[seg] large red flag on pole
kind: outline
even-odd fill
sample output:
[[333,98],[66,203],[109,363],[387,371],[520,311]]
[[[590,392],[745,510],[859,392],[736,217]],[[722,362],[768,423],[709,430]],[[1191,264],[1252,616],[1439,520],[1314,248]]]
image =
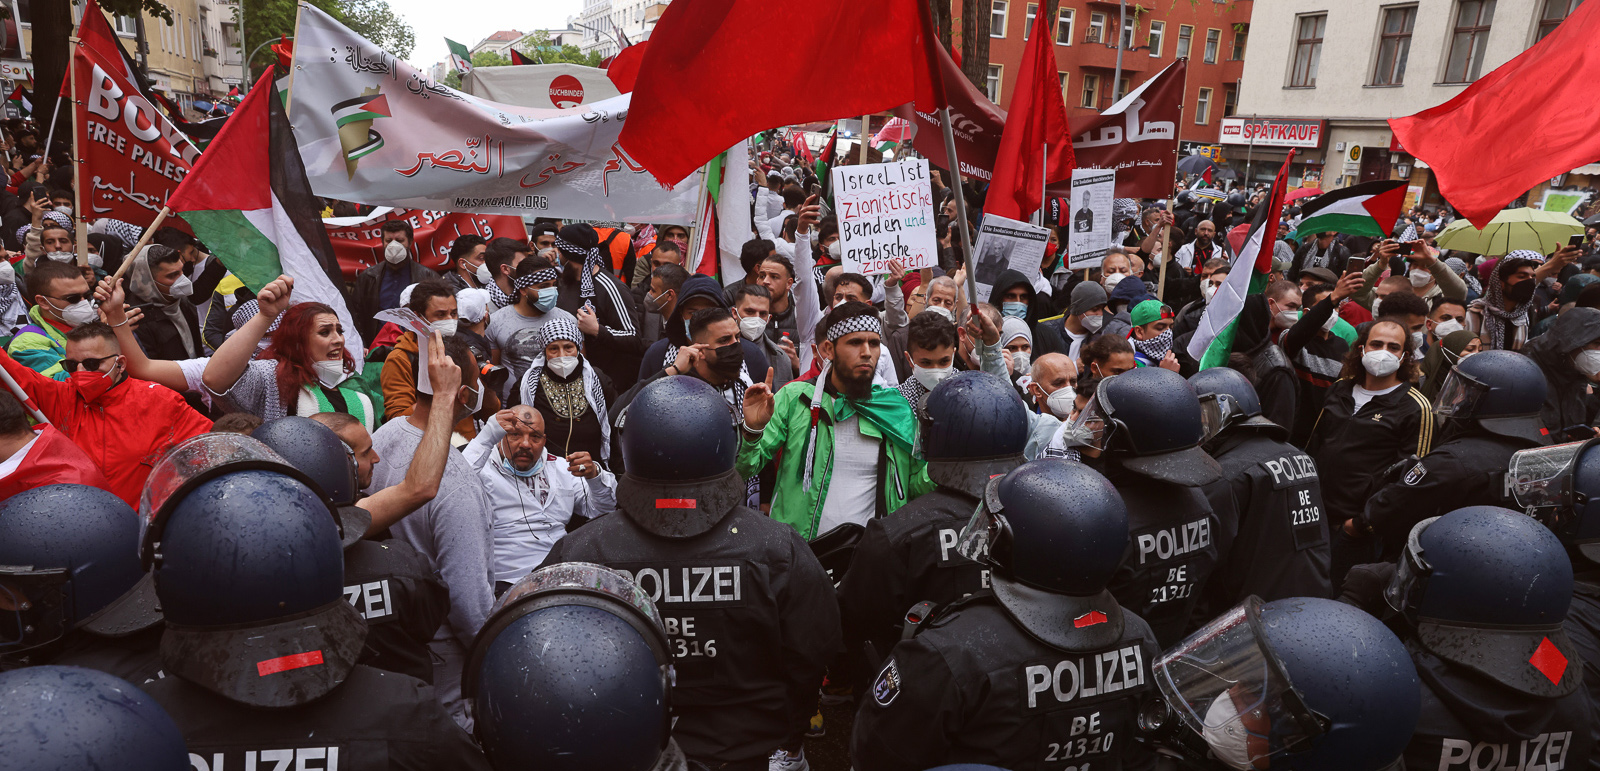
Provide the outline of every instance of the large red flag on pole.
[[1476,82],[1450,101],[1419,113],[1388,121],[1405,151],[1428,163],[1437,177],[1441,194],[1465,217],[1482,229],[1500,209],[1541,182],[1600,159],[1600,133],[1593,129],[1600,120],[1600,103],[1593,95],[1594,72],[1600,71],[1600,2],[1580,6],[1546,38]]
[[986,213],[1021,221],[1041,207],[1044,183],[1069,179],[1075,162],[1054,52],[1055,42],[1048,15],[1041,13],[1036,16],[1013,93],[984,209]]
[[[779,3],[744,0],[678,0],[668,6],[651,37],[673,41],[671,45],[651,47],[644,52],[620,143],[632,157],[663,182],[673,185],[739,141],[767,129],[876,113],[912,101],[943,104],[932,95],[937,83],[925,30],[926,0],[819,0]],[[773,40],[773,30],[782,30],[781,40]]]

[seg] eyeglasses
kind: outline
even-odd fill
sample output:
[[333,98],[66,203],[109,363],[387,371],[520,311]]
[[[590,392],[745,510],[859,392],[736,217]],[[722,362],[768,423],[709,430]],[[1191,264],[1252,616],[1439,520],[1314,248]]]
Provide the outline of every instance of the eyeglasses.
[[61,366],[64,371],[69,373],[77,371],[80,367],[87,371],[98,371],[103,363],[107,361],[115,360],[118,355],[96,358],[86,358],[82,360],[64,359],[61,362]]
[[75,293],[62,297],[46,296],[50,299],[58,301],[70,306],[89,298],[91,295],[87,292]]

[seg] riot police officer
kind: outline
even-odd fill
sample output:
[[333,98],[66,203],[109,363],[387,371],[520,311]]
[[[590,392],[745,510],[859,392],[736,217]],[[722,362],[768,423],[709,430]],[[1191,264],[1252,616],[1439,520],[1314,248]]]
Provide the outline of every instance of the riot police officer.
[[1028,411],[1012,386],[995,376],[979,372],[963,372],[940,383],[926,398],[928,420],[921,425],[920,446],[936,489],[918,497],[888,516],[870,520],[838,592],[846,647],[856,651],[864,642],[872,647],[865,658],[872,674],[897,641],[908,612],[922,601],[938,607],[987,588],[987,569],[957,552],[958,536],[977,506],[991,477],[1008,473],[1021,464],[1028,435]]
[[191,768],[183,737],[176,725],[155,701],[131,684],[106,673],[84,668],[60,666],[38,666],[0,674],[0,768],[34,771],[79,771],[83,769],[118,769],[122,771],[185,771]]
[[1294,769],[1298,771],[1377,771],[1394,767],[1418,722],[1420,709],[1419,676],[1399,638],[1379,620],[1354,607],[1322,598],[1288,598],[1265,604],[1253,596],[1207,624],[1155,661],[1152,672],[1162,698],[1146,703],[1140,713],[1141,738],[1189,767],[1208,769]]
[[1521,767],[1536,763],[1548,769],[1579,768],[1589,763],[1594,715],[1581,686],[1580,656],[1562,626],[1573,597],[1572,568],[1557,537],[1531,517],[1493,506],[1472,506],[1419,522],[1412,530],[1384,598],[1404,630],[1403,637],[1424,684],[1421,719],[1405,754],[1406,767],[1465,771],[1470,768]]
[[1085,442],[1090,452],[1100,452],[1100,467],[1127,504],[1131,534],[1127,557],[1109,585],[1120,604],[1147,620],[1161,644],[1170,645],[1182,639],[1201,589],[1217,563],[1218,520],[1201,488],[1222,478],[1221,466],[1199,447],[1204,434],[1198,397],[1181,375],[1164,369],[1148,366],[1103,379],[1071,428]]
[[1288,431],[1264,417],[1254,388],[1240,372],[1224,367],[1214,367],[1188,378],[1199,397],[1207,438],[1203,448],[1222,466],[1224,478],[1204,489],[1221,526],[1217,539],[1221,561],[1202,592],[1202,607],[1220,611],[1254,595],[1268,601],[1286,597],[1331,597],[1329,535],[1315,463],[1309,455],[1287,443]]
[[59,484],[26,490],[0,503],[0,607],[13,612],[0,612],[0,669],[49,663],[90,667],[139,684],[159,678],[161,666],[157,649],[161,634],[161,616],[150,577],[142,570],[138,556],[139,522],[136,514],[125,502],[105,490],[76,484]]
[[474,731],[496,771],[533,768],[549,771],[603,769],[610,771],[686,771],[690,766],[671,735],[669,708],[673,660],[657,607],[627,575],[595,564],[568,563],[541,568],[525,577],[504,594],[476,639],[465,669],[463,690],[476,714]]
[[746,488],[734,469],[737,442],[732,414],[722,394],[701,380],[674,375],[644,386],[631,404],[621,442],[626,471],[616,492],[622,515],[595,519],[558,541],[543,564],[589,561],[626,572],[660,608],[677,675],[673,700],[674,736],[690,758],[716,768],[764,768],[774,752],[799,753],[826,666],[839,649],[839,618],[835,590],[809,547],[793,529],[742,505]]
[[145,687],[181,728],[197,769],[259,768],[269,761],[306,767],[484,769],[488,766],[470,738],[443,710],[430,687],[414,678],[357,664],[366,632],[365,622],[344,598],[340,522],[303,476],[255,439],[233,434],[203,434],[178,446],[151,471],[151,485],[140,507],[147,511],[140,557],[152,567],[157,595],[167,620],[160,648],[167,677]]
[[448,589],[425,557],[408,544],[394,539],[378,541],[361,538],[371,521],[371,514],[355,502],[361,488],[359,469],[350,447],[331,428],[309,418],[289,416],[264,423],[251,434],[317,483],[312,487],[338,512],[344,531],[344,597],[367,621],[368,631],[360,663],[433,682],[432,662],[427,645],[445,619],[450,607]]
[[1345,526],[1349,536],[1374,534],[1382,540],[1384,561],[1391,561],[1403,551],[1407,532],[1419,521],[1467,506],[1484,505],[1511,506],[1504,483],[1504,473],[1513,454],[1520,450],[1549,444],[1548,431],[1543,428],[1539,414],[1548,389],[1541,369],[1531,358],[1511,351],[1487,351],[1462,359],[1443,380],[1434,408],[1446,440],[1405,470],[1399,481],[1383,486],[1367,503],[1364,512]]
[[1148,624],[1119,604],[1107,587],[1129,541],[1128,514],[1116,489],[1103,477],[1080,463],[1048,457],[1028,463],[987,484],[982,504],[960,536],[961,553],[990,567],[993,591],[979,593],[942,608],[893,649],[861,703],[854,727],[851,753],[856,768],[873,771],[917,771],[942,763],[985,763],[1020,770],[1152,765],[1155,757],[1132,741],[1137,707],[1153,690],[1149,667],[1159,650]]

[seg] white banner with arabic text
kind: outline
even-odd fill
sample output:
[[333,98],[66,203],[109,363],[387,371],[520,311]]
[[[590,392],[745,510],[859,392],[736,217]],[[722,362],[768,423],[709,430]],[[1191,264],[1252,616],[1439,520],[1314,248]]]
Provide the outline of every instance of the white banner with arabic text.
[[312,190],[318,195],[353,202],[410,208],[589,220],[691,224],[702,178],[698,175],[669,191],[622,150],[617,139],[628,113],[629,94],[570,109],[535,109],[487,101],[446,87],[354,33],[312,5],[302,2],[295,50],[290,115]]

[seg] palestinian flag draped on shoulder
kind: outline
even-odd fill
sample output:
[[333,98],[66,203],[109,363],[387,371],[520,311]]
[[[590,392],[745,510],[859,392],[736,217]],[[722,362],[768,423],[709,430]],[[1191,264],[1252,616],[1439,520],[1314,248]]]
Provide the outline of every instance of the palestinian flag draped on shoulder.
[[254,293],[283,273],[295,279],[294,302],[320,302],[333,307],[345,331],[345,343],[360,368],[364,359],[364,347],[348,310],[338,265],[320,215],[320,206],[311,189],[270,68],[257,82],[167,203],[186,221],[228,269]]
[[1235,338],[1237,322],[1248,294],[1260,294],[1264,291],[1270,269],[1287,187],[1287,173],[1295,152],[1291,149],[1275,180],[1268,201],[1257,209],[1250,231],[1243,246],[1234,258],[1228,278],[1208,303],[1187,348],[1189,355],[1199,362],[1200,370],[1226,365]]
[[1299,238],[1308,234],[1331,232],[1379,238],[1387,238],[1399,218],[1406,192],[1407,180],[1380,180],[1356,185],[1321,194],[1301,207],[1302,220],[1292,237]]

